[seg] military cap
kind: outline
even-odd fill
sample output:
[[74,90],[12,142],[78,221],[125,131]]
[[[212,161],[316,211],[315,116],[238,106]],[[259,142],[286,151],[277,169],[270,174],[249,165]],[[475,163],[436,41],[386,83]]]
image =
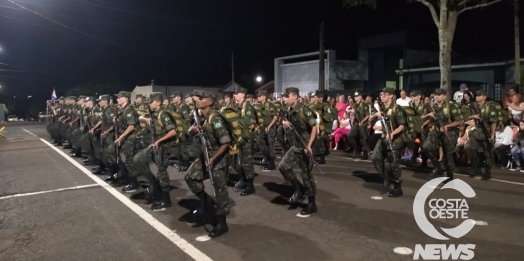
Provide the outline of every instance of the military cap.
[[283,97],[288,97],[289,95],[289,93],[285,92],[284,92],[280,95]]
[[232,96],[231,94],[224,94],[223,97],[226,98],[230,98],[231,100]]
[[70,96],[69,99],[71,100],[75,100],[78,98],[75,96]]
[[299,90],[298,88],[294,87],[288,87],[290,88],[286,88],[285,91],[286,96],[288,96],[291,92],[292,94],[292,92],[297,94],[298,95],[300,91]]
[[482,90],[478,90],[477,92],[476,90],[476,96],[486,96],[486,97],[488,96],[486,91]]
[[143,98],[145,97],[141,94],[138,94],[134,97],[137,98]]
[[124,97],[129,98],[127,99],[131,98],[131,92],[124,91],[120,91],[119,93],[114,96],[117,96],[119,98]]
[[196,89],[197,90],[193,90],[191,93],[191,96],[200,96],[203,91],[204,90],[200,90]]
[[196,96],[200,97],[201,98],[210,98],[214,100],[215,102],[217,98],[215,94],[209,91],[200,91]]
[[84,95],[80,95],[78,98],[78,100],[85,99],[88,97]]
[[434,91],[435,95],[446,95],[447,93],[448,92],[444,89],[439,88]]
[[412,97],[422,95],[421,91],[417,90],[415,90],[411,92],[410,95],[410,96],[414,96]]
[[157,100],[162,101],[164,100],[164,96],[163,93],[159,92],[154,92],[152,93],[151,93],[149,97],[150,101],[152,101]]
[[254,98],[254,95],[252,94],[248,94],[247,93],[246,98]]
[[188,93],[188,95],[187,93],[185,97],[188,98],[192,97],[192,93]]
[[182,98],[183,96],[182,92],[177,91],[177,92],[172,93],[170,97],[171,98],[177,97],[178,96]]
[[89,96],[85,98],[85,101],[95,101],[95,97],[94,97]]
[[103,94],[105,95],[100,95],[98,99],[101,101],[102,100],[107,100],[107,101],[111,100],[111,96],[108,94]]
[[57,99],[62,100],[66,98],[63,96],[61,96]]
[[258,96],[267,96],[267,91],[263,90],[262,90],[258,92],[257,95]]
[[323,92],[319,90],[318,90],[316,91],[315,91],[313,95],[319,97],[323,97]]
[[248,90],[242,87],[238,86],[235,92],[235,94],[242,93],[247,94]]
[[362,96],[362,93],[361,93],[357,91],[357,92],[354,93],[354,97]]
[[394,95],[395,93],[395,89],[391,88],[384,88],[383,91],[383,93],[388,93],[386,94]]

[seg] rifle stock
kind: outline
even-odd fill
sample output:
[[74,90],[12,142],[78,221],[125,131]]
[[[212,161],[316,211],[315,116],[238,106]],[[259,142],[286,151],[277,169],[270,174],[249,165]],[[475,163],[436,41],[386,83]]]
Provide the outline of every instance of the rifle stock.
[[213,166],[207,166],[210,160],[208,148],[207,150],[207,140],[205,135],[204,134],[204,130],[201,125],[200,119],[198,114],[198,110],[195,106],[195,108],[192,113],[195,121],[195,125],[197,126],[198,133],[197,135],[200,140],[201,144],[201,149],[204,154],[205,163],[206,169],[209,174],[210,181],[212,186],[214,196],[216,197],[216,192],[214,189],[214,181],[212,171]]
[[[391,135],[387,124],[386,123],[386,119],[384,115],[384,112],[385,106],[380,99],[381,98],[377,98],[377,102],[378,106],[376,106],[377,111],[380,112],[381,116],[379,118],[381,122],[384,131],[389,139],[389,140],[388,144],[392,154],[393,160],[393,161],[397,162],[397,161],[394,150],[392,144],[393,137]],[[386,193],[390,186],[390,175],[389,171],[391,171],[392,167],[392,163],[390,162],[389,161],[390,170],[385,170],[384,174],[383,191]]]
[[[115,104],[114,111],[113,121],[114,137],[116,141],[118,138],[119,129],[118,124],[118,108]],[[116,163],[118,164],[120,160],[119,159],[119,145],[115,143],[115,151]]]

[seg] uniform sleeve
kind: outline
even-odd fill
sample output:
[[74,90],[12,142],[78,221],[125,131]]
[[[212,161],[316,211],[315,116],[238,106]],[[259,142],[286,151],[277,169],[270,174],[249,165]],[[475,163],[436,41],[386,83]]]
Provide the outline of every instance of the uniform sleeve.
[[457,106],[453,105],[451,109],[451,120],[454,122],[459,121],[463,121],[463,117],[462,116],[461,111]]
[[176,131],[176,125],[170,114],[166,112],[164,112],[160,114],[160,120],[162,121],[162,125],[163,125],[166,132],[170,132],[168,131],[175,129]]
[[249,116],[250,124],[256,124],[257,122],[255,116],[256,114],[254,108],[249,104],[248,103],[245,107],[245,114],[248,118]]
[[406,126],[406,122],[407,122],[405,115],[403,111],[399,106],[395,111],[395,120],[399,126],[402,125]]
[[364,110],[362,115],[365,117],[366,116],[370,115],[370,109],[368,104],[364,102],[362,103],[364,103],[363,107],[363,111]]
[[138,115],[136,111],[132,108],[128,108],[124,113],[124,118],[128,126],[134,125],[137,124],[138,120]]
[[490,124],[493,123],[497,123],[497,119],[498,117],[495,106],[494,105],[490,105],[489,110],[488,120]]
[[275,107],[272,103],[268,102],[269,106],[268,104],[269,108],[268,106],[269,110],[269,113],[271,117],[277,116],[277,111]]
[[221,145],[228,143],[231,143],[231,138],[227,128],[226,124],[222,118],[218,116],[214,116],[211,122],[214,133],[215,138],[219,141]]
[[184,116],[185,119],[189,119],[191,111],[190,110],[189,106],[184,104],[185,105],[182,105],[180,109],[181,109],[180,113]]
[[304,106],[303,110],[306,122],[306,124],[310,127],[312,127],[316,126],[316,114],[309,108],[305,106]]

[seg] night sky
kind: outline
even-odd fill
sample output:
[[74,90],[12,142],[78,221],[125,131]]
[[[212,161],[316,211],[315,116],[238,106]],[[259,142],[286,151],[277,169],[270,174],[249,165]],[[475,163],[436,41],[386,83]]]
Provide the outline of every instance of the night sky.
[[[375,10],[366,7],[344,8],[340,0],[215,0],[211,1],[161,0],[15,0],[21,5],[70,28],[65,27],[24,10],[6,0],[0,0],[0,62],[21,67],[0,65],[0,104],[17,96],[18,103],[17,114],[24,115],[28,94],[36,103],[48,99],[54,86],[58,95],[63,95],[65,90],[79,84],[93,82],[98,78],[113,75],[118,77],[127,90],[131,90],[137,85],[147,85],[153,78],[157,84],[217,86],[225,84],[231,79],[230,62],[230,53],[234,51],[236,80],[240,82],[253,79],[260,74],[266,81],[273,80],[273,58],[314,51],[318,50],[318,25],[323,21],[325,25],[326,49],[336,50],[338,59],[357,59],[357,37],[406,29],[422,32],[430,32],[430,38],[423,39],[428,47],[438,51],[437,28],[433,23],[428,8],[418,3],[406,4],[405,0],[383,0]],[[488,53],[497,53],[509,58],[513,53],[513,8],[506,0],[486,8],[460,14],[453,49],[456,54],[466,56],[484,55]],[[521,24],[524,19],[521,11]]]

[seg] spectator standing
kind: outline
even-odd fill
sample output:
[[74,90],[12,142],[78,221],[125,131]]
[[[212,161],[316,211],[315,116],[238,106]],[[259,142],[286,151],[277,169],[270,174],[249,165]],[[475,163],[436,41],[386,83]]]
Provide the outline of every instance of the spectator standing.
[[403,90],[400,92],[400,96],[402,96],[396,100],[397,105],[404,106],[410,106],[411,99],[409,96],[408,98],[405,90]]
[[515,90],[516,89],[512,87],[508,89],[507,94],[503,102],[503,108],[508,108],[508,105],[514,101],[513,98],[513,97],[516,93]]
[[466,92],[468,89],[467,85],[463,83],[462,85],[461,83],[459,90],[453,94],[453,100],[459,103],[461,102],[463,98],[464,92]]
[[523,120],[524,112],[524,104],[522,101],[522,96],[519,94],[514,94],[511,98],[511,102],[506,104],[506,99],[504,102],[509,112],[510,117],[515,121],[518,122],[522,120]]
[[340,95],[339,97],[338,95],[338,100],[335,106],[337,108],[338,112],[338,119],[340,120],[344,118],[344,113],[346,112],[347,104],[345,100],[345,96],[344,95]]

